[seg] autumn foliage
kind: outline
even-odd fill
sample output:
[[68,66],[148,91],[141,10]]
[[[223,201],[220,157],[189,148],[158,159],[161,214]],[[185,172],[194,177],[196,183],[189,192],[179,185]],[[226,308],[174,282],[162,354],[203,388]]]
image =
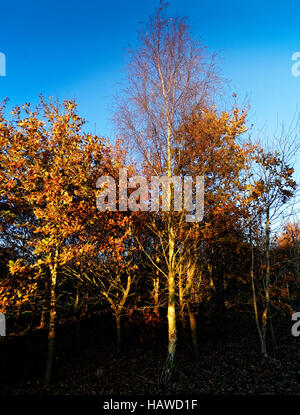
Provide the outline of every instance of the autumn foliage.
[[[119,137],[111,143],[102,137],[88,133],[85,120],[78,115],[76,102],[41,98],[35,109],[28,102],[7,114],[6,101],[0,109],[0,312],[6,313],[13,335],[47,329],[48,349],[44,384],[49,387],[55,355],[56,327],[74,320],[80,337],[80,321],[100,315],[112,315],[115,319],[117,352],[122,352],[122,321],[128,326],[138,321],[144,326],[141,344],[147,336],[145,332],[163,327],[168,345],[168,352],[159,381],[163,384],[169,382],[176,360],[176,345],[180,331],[190,330],[194,354],[199,357],[199,321],[221,322],[232,311],[251,314],[258,333],[260,351],[264,357],[268,356],[268,332],[273,333],[272,318],[277,315],[291,315],[299,290],[299,223],[284,216],[297,190],[293,166],[283,145],[266,149],[259,140],[254,142],[248,133],[247,109],[234,103],[230,110],[221,110],[215,103],[215,88],[219,81],[213,66],[202,64],[203,51],[190,42],[184,19],[165,20],[160,9],[150,22],[150,29],[141,38],[140,54],[132,53],[129,66],[128,85],[116,115]],[[120,167],[127,167],[130,175],[139,174],[147,178],[154,174],[170,176],[204,176],[204,219],[198,223],[187,223],[184,219],[185,212],[139,212],[99,211],[96,206],[97,189],[96,182],[100,176],[111,176],[117,180]],[[198,79],[196,70],[201,69],[202,78]]]

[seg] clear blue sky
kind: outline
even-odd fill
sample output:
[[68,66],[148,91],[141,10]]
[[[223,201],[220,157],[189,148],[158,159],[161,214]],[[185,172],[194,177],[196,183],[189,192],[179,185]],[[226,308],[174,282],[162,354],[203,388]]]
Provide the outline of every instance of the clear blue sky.
[[[7,77],[0,77],[0,99],[9,96],[12,105],[26,102],[36,102],[39,94],[78,99],[80,113],[89,121],[92,132],[96,128],[97,133],[108,136],[112,135],[112,125],[109,119],[113,94],[117,92],[117,82],[123,77],[124,51],[129,45],[134,47],[137,43],[137,30],[157,5],[159,1],[124,0],[104,1],[100,0],[70,1],[17,0],[1,3],[0,52],[5,53],[7,61]],[[224,76],[231,81],[231,86],[241,102],[247,94],[251,107],[250,120],[259,128],[266,126],[269,133],[275,128],[277,120],[289,123],[295,113],[300,97],[300,77],[292,77],[291,70],[293,53],[300,50],[300,1],[277,1],[197,0],[170,0],[170,15],[179,13],[189,16],[195,38],[204,42],[211,51],[219,51],[222,58],[220,66]]]

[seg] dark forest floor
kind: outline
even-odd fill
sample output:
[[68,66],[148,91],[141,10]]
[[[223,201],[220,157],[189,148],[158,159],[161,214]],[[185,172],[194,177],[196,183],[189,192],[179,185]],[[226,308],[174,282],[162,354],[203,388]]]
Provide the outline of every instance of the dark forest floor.
[[260,356],[256,329],[251,316],[236,314],[218,325],[206,324],[199,327],[199,338],[200,354],[198,359],[194,358],[188,330],[181,330],[178,343],[175,369],[169,384],[163,388],[158,383],[159,374],[166,355],[166,327],[146,329],[137,323],[123,329],[123,350],[120,355],[116,354],[113,326],[110,320],[82,322],[80,345],[75,343],[75,324],[66,324],[58,329],[58,342],[53,384],[49,389],[45,390],[41,387],[45,363],[46,333],[40,330],[22,338],[5,339],[0,345],[1,357],[1,395],[25,395],[29,394],[66,395],[157,394],[210,394],[273,395],[300,394],[300,385],[296,380],[295,372],[300,369],[300,338],[291,336],[291,320],[287,317],[281,317],[274,322],[277,346],[269,339],[269,359]]

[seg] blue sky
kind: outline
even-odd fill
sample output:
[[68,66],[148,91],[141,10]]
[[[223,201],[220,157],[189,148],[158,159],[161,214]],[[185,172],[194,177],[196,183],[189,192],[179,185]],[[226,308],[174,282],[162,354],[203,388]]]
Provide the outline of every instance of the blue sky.
[[[0,99],[9,96],[11,104],[21,104],[25,102],[37,102],[39,94],[77,99],[80,113],[88,120],[91,131],[107,136],[112,136],[112,124],[110,119],[112,100],[118,89],[117,83],[122,79],[125,60],[124,52],[127,47],[137,45],[137,30],[157,5],[158,1],[123,0],[107,1],[97,0],[16,1],[1,3],[0,52],[5,53],[7,61],[7,77],[0,77]],[[223,74],[230,82],[230,88],[237,93],[240,103],[247,96],[251,106],[249,120],[258,128],[265,128],[270,134],[276,127],[277,121],[289,124],[295,113],[300,97],[300,77],[294,77],[291,72],[293,52],[300,51],[300,1],[236,1],[170,0],[169,14],[183,14],[189,16],[194,38],[202,41],[212,51],[218,51],[221,58],[220,67]]]

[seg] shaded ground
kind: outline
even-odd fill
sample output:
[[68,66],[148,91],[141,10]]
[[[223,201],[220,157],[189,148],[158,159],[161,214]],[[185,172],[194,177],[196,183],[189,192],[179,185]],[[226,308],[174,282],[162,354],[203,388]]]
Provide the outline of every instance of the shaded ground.
[[65,325],[58,330],[58,344],[64,346],[58,346],[53,385],[46,391],[41,388],[45,363],[46,333],[39,331],[27,337],[8,339],[0,345],[1,355],[1,394],[7,395],[18,394],[80,395],[143,394],[241,394],[245,395],[262,394],[300,394],[300,385],[296,380],[295,372],[300,369],[300,338],[291,336],[291,322],[289,318],[281,318],[275,322],[275,330],[277,347],[269,340],[269,348],[270,360],[260,357],[257,336],[254,324],[251,318],[239,314],[218,325],[204,325],[199,328],[200,355],[198,359],[194,358],[190,342],[188,330],[181,333],[177,350],[176,367],[169,386],[162,388],[158,381],[166,350],[165,339],[166,327],[154,328],[149,327],[146,331],[140,324],[131,325],[123,330],[124,345],[122,353],[118,356],[115,351],[113,325],[109,319],[83,322],[81,330],[80,343],[76,345],[75,325],[71,324]]

